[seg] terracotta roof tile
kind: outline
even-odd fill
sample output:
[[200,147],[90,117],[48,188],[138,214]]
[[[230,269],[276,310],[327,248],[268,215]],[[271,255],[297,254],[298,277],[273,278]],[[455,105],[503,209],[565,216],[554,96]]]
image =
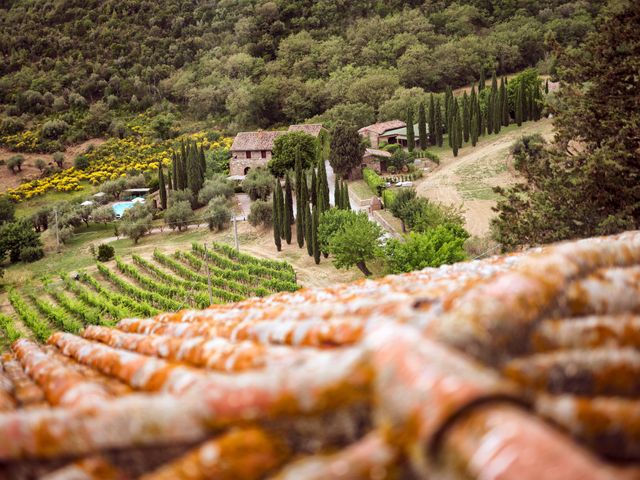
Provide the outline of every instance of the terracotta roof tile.
[[272,150],[275,138],[287,132],[283,131],[260,131],[256,132],[241,132],[237,134],[231,147],[231,151],[249,151]]
[[297,125],[293,125],[289,126],[288,131],[291,132],[300,131],[316,137],[318,136],[323,128],[323,124],[301,124]]
[[360,134],[364,134],[368,132],[373,132],[380,135],[389,130],[405,127],[406,123],[400,120],[391,120],[389,121],[381,122],[366,126],[359,129],[358,131]]
[[[91,325],[79,336],[56,332],[45,347],[20,339],[0,363],[0,472],[13,479],[50,473],[50,478],[65,478],[71,475],[156,478],[363,478],[407,477],[524,479],[633,478],[640,463],[640,405],[639,302],[640,233],[632,232],[612,237],[588,239],[520,253],[320,289],[307,289],[193,311],[161,314],[151,319],[125,319],[114,329]],[[623,469],[607,459],[626,461]]]

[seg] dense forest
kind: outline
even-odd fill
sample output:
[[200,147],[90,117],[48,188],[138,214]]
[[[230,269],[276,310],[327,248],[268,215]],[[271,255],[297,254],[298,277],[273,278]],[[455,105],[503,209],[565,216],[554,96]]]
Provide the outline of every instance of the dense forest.
[[306,0],[139,1],[135,0],[15,0],[0,4],[0,48],[3,58],[0,68],[1,135],[14,134],[34,125],[42,130],[43,137],[68,143],[103,134],[123,135],[123,126],[116,120],[144,110],[163,115],[209,121],[224,129],[276,126],[314,118],[333,122],[343,119],[362,125],[406,110],[406,99],[467,84],[478,78],[481,68],[502,75],[539,65],[541,71],[554,73],[553,46],[577,46],[592,30],[601,2],[593,0],[564,1],[556,0],[462,0],[458,1]]

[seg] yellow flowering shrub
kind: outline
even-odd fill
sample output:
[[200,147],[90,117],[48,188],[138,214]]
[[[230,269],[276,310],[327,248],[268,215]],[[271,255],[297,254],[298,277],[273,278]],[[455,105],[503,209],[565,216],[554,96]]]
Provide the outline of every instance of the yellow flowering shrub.
[[14,189],[7,190],[8,195],[17,201],[26,200],[53,190],[61,192],[77,191],[82,189],[80,182],[87,181],[93,185],[98,185],[108,180],[112,180],[130,174],[134,175],[150,170],[156,170],[161,162],[165,166],[169,166],[171,162],[171,151],[183,140],[194,140],[206,149],[229,149],[232,142],[232,138],[220,138],[215,141],[210,141],[205,131],[193,134],[185,134],[173,140],[161,141],[152,140],[146,137],[129,137],[121,139],[111,139],[89,151],[85,154],[89,160],[89,167],[85,170],[78,170],[73,167],[58,172],[48,177],[27,182]]

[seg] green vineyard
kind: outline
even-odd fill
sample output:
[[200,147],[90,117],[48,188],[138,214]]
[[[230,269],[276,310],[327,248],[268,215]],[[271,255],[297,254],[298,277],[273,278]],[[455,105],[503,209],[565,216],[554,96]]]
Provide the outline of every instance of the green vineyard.
[[109,264],[97,262],[95,271],[81,271],[74,274],[61,273],[41,287],[10,290],[8,297],[12,313],[0,314],[0,350],[22,336],[27,336],[44,343],[52,332],[59,330],[76,333],[88,325],[110,326],[126,317],[148,317],[164,311],[175,311],[185,308],[205,308],[210,305],[234,302],[250,297],[263,296],[282,291],[294,291],[298,289],[295,272],[289,263],[258,258],[238,252],[230,246],[215,243],[210,246],[193,244],[191,250],[166,254],[156,250],[149,260],[133,253],[130,258],[117,258]]

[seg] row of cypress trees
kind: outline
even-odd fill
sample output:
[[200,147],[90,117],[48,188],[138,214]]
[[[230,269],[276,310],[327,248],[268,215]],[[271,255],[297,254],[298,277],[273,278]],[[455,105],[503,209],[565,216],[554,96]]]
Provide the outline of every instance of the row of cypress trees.
[[[462,97],[454,97],[451,87],[447,86],[444,97],[444,118],[442,118],[442,110],[439,99],[434,99],[434,95],[430,94],[428,111],[423,103],[419,104],[418,117],[419,148],[425,150],[429,145],[442,147],[444,131],[448,134],[448,144],[456,157],[463,143],[471,142],[472,146],[476,146],[479,136],[500,132],[501,128],[510,124],[511,117],[507,87],[508,83],[506,77],[501,77],[499,86],[495,71],[492,75],[490,91],[480,94],[485,89],[484,70],[482,68],[477,93],[475,83],[472,87],[470,95],[465,91]],[[526,88],[525,82],[520,81],[514,104],[515,121],[519,127],[523,121],[532,120],[537,121],[541,118],[542,98],[539,86]],[[413,151],[416,146],[413,109],[410,105],[407,111],[407,142],[409,151]],[[548,82],[545,86],[545,91],[548,91]],[[481,95],[485,101],[481,103]]]
[[169,174],[169,184],[173,190],[183,190],[189,188],[196,199],[204,184],[206,171],[206,163],[204,149],[201,145],[199,148],[195,141],[182,141],[179,150],[173,152],[172,157],[172,168]]
[[[313,256],[316,264],[320,263],[321,253],[328,254],[320,251],[318,236],[318,225],[321,214],[331,208],[329,196],[330,194],[325,164],[322,158],[318,158],[318,164],[312,168],[310,173],[311,185],[307,181],[307,172],[303,171],[301,161],[299,157],[295,161],[294,179],[295,186],[296,212],[294,217],[293,192],[289,173],[285,174],[284,193],[280,180],[276,179],[272,198],[273,208],[274,242],[278,251],[282,249],[282,239],[291,245],[293,234],[292,227],[295,223],[295,239],[300,249],[306,246],[308,256]],[[347,183],[336,177],[334,201],[336,208],[350,209],[349,198]]]

